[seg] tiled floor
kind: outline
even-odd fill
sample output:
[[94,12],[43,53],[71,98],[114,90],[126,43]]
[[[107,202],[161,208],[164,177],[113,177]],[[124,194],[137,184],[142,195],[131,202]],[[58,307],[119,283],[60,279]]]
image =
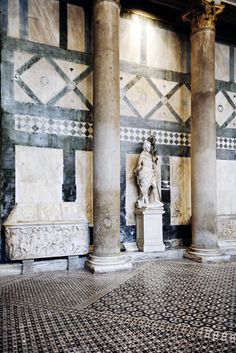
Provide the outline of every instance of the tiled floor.
[[74,272],[58,272],[0,279],[1,322],[0,339],[0,352],[31,353],[61,352],[74,353],[96,353],[100,352],[115,353],[129,352],[140,353],[236,353],[236,263],[205,265],[186,262],[162,262],[156,261],[139,266],[129,273],[123,273],[100,275],[93,275],[86,271]]

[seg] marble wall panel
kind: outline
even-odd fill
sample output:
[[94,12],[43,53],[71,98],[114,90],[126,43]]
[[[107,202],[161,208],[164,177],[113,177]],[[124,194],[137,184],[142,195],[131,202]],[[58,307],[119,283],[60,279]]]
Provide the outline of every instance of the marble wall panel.
[[29,40],[37,42],[54,46],[59,46],[59,2],[55,0],[29,0],[28,5],[28,23],[29,33],[28,31]]
[[228,45],[224,45],[222,44],[216,43],[215,48],[215,75],[216,79],[224,81],[229,81],[229,65],[230,49]]
[[148,24],[147,27],[147,64],[152,67],[179,72],[187,72],[187,40],[186,36],[164,29]]
[[234,82],[236,82],[236,48],[234,48]]
[[8,36],[16,38],[19,38],[19,26],[20,28],[19,19],[19,0],[9,0],[8,3],[8,27],[7,32]]
[[81,212],[84,212],[90,224],[94,223],[93,222],[93,153],[90,151],[75,151],[76,175],[76,180],[77,200],[76,200],[79,205]]
[[16,146],[16,203],[45,203],[62,202],[63,169],[63,151],[58,149],[43,148],[24,146]]
[[236,214],[236,189],[235,185],[236,175],[236,160],[217,160],[217,211],[218,215],[227,215]]
[[133,15],[131,19],[127,19],[123,18],[120,19],[120,59],[122,60],[137,63],[141,62],[140,61],[140,50],[141,28],[141,24],[139,20],[139,16]]
[[67,26],[67,37],[68,49],[73,50],[84,52],[85,50],[85,26],[84,9],[81,7],[70,4],[68,4],[67,7],[67,21],[68,19]]
[[191,162],[190,158],[180,157],[170,157],[170,168],[171,202],[171,225],[181,225],[190,223],[191,213]]
[[[135,206],[135,204],[138,198],[138,189],[135,177],[134,176],[134,169],[136,168],[138,161],[139,155],[137,154],[126,154],[126,199],[125,203],[126,213],[126,224],[129,225],[134,225],[136,224],[134,212]],[[157,169],[156,170],[157,174],[158,186],[159,190],[161,190],[161,156],[159,156],[158,159]]]

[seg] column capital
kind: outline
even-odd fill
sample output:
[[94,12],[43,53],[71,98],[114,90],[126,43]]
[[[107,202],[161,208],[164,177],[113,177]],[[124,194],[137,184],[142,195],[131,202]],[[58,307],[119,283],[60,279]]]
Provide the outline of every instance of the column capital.
[[221,13],[223,10],[225,6],[220,3],[216,1],[204,0],[200,0],[197,6],[192,9],[182,16],[182,20],[186,22],[190,22],[191,23],[192,33],[200,29],[215,29],[215,23],[217,19],[217,15]]
[[119,6],[120,8],[120,0],[94,0],[94,5],[95,5],[101,2],[108,2],[113,3]]

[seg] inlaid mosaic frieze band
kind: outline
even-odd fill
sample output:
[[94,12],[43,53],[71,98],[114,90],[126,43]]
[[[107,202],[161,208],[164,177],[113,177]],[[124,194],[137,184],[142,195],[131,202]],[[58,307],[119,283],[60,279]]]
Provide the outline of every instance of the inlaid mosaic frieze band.
[[[71,136],[83,138],[93,138],[93,125],[92,123],[70,120],[66,120],[25,115],[15,115],[15,130],[30,133],[37,133],[64,136]],[[121,141],[126,142],[140,143],[147,139],[151,135],[155,135],[158,144],[176,146],[180,146],[191,147],[191,136],[189,133],[152,129],[137,128],[131,127],[121,127],[120,132],[120,137]],[[224,137],[217,137],[216,146],[217,149],[232,150],[236,150],[236,138]]]
[[80,122],[71,120],[51,119],[34,116],[15,115],[15,130],[30,133],[36,133],[67,136],[71,136],[93,138],[93,128],[91,123],[84,122]]

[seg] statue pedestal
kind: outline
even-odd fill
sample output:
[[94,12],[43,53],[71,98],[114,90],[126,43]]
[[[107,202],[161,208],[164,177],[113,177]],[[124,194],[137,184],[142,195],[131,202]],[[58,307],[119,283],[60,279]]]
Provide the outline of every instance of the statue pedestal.
[[165,251],[165,246],[163,242],[162,216],[164,212],[163,206],[162,204],[154,208],[136,208],[134,212],[136,216],[136,220],[137,244],[139,250],[144,252],[148,252]]

